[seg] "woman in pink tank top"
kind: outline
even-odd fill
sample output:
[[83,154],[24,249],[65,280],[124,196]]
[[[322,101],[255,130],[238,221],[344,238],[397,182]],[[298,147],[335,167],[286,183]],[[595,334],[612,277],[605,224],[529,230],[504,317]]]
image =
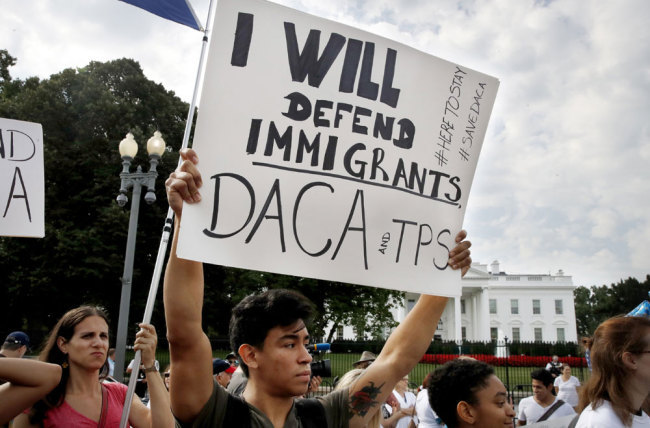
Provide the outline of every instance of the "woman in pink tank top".
[[[44,349],[38,358],[44,361],[61,365],[63,372],[59,385],[42,400],[36,403],[28,414],[20,415],[14,422],[14,428],[27,428],[31,427],[56,428],[62,427],[115,428],[119,426],[127,390],[126,386],[120,383],[102,383],[108,372],[107,358],[108,346],[108,321],[105,312],[100,308],[92,306],[81,306],[66,313],[59,321],[50,334]],[[170,410],[169,397],[160,375],[154,367],[157,338],[153,325],[141,324],[141,330],[137,333],[134,349],[141,352],[150,393],[151,411],[134,395],[129,416],[129,424],[135,428],[174,427],[174,421]]]

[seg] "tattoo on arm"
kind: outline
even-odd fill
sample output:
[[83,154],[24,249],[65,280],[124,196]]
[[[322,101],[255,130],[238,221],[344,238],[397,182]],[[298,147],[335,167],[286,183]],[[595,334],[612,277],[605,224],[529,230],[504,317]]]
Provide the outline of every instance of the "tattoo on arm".
[[370,409],[378,404],[375,398],[381,393],[381,389],[384,385],[384,383],[375,388],[374,382],[370,381],[369,385],[364,386],[361,390],[354,393],[349,399],[349,408],[352,416],[356,415],[363,417],[367,414]]

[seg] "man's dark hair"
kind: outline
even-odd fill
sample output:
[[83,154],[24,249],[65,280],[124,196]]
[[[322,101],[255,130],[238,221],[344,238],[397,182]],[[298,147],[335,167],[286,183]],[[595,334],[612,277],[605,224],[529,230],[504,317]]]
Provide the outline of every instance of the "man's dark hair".
[[313,304],[303,295],[295,291],[283,289],[273,289],[260,294],[249,295],[233,308],[229,329],[229,333],[231,346],[237,354],[242,368],[247,377],[249,373],[248,368],[239,355],[239,348],[243,343],[262,349],[267,334],[270,329],[280,326],[287,326],[299,320],[303,320],[306,324],[310,321],[314,311]]
[[458,426],[457,411],[458,402],[464,401],[473,405],[477,404],[476,392],[488,386],[488,378],[494,374],[493,368],[487,364],[477,360],[461,358],[446,363],[434,371],[430,378],[427,390],[430,404],[435,412],[449,428],[454,428]]
[[541,369],[537,369],[531,372],[531,378],[535,380],[541,381],[544,385],[546,387],[554,383],[554,379],[551,373],[545,369],[543,368]]

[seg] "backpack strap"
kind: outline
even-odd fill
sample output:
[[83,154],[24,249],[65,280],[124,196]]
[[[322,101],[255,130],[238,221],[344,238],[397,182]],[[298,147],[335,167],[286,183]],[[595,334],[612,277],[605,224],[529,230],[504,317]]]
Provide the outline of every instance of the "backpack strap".
[[320,401],[316,399],[302,399],[295,401],[297,416],[301,423],[303,428],[327,428],[327,421],[324,407]]
[[226,412],[224,416],[223,427],[232,427],[251,428],[251,422],[250,409],[243,399],[236,397],[231,394],[228,394],[227,405]]
[[537,420],[537,422],[541,422],[546,420],[560,407],[564,404],[564,401],[559,399]]
[[573,419],[572,419],[567,428],[575,428],[575,427],[577,424],[578,420],[580,416],[580,413],[577,413]]

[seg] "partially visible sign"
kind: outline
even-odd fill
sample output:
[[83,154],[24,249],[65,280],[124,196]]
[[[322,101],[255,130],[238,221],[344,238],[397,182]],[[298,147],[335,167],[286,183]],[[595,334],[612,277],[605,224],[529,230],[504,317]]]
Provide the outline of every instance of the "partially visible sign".
[[193,146],[199,154],[199,168],[203,178],[202,203],[184,207],[178,251],[180,257],[212,263],[422,293],[453,296],[460,293],[460,275],[447,267],[448,251],[454,247],[454,237],[461,228],[473,177],[499,83],[497,79],[384,38],[357,29],[260,0],[219,0]]
[[36,123],[0,118],[0,236],[44,237],[44,178],[43,137],[42,126]]

